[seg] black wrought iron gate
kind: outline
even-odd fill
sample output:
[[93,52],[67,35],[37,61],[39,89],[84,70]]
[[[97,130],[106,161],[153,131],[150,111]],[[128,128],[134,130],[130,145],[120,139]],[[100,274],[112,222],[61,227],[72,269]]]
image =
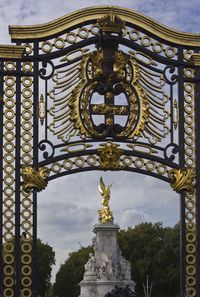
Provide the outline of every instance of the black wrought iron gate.
[[200,268],[197,264],[200,259],[200,209],[199,205],[200,181],[199,165],[200,129],[200,104],[198,104],[200,89],[199,81],[200,77],[200,35],[178,32],[168,28],[136,12],[122,8],[101,6],[88,8],[65,16],[52,22],[37,26],[10,26],[11,39],[17,45],[9,46],[0,46],[0,114],[1,128],[0,148],[1,166],[0,239],[1,248],[0,265],[0,295],[7,297],[36,297],[36,248],[37,226],[37,192],[45,188],[48,181],[65,175],[83,171],[96,170],[125,170],[150,175],[169,183],[173,189],[180,194],[181,208],[181,243],[181,275],[180,296],[195,297],[200,296]]

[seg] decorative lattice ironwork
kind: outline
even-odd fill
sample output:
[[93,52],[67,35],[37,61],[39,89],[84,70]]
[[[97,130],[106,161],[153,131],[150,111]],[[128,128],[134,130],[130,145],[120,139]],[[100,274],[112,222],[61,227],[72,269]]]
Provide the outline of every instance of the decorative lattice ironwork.
[[200,143],[199,118],[200,107],[197,103],[200,90],[199,82],[200,70],[200,40],[198,34],[181,33],[165,27],[136,12],[117,7],[108,8],[103,6],[78,11],[50,23],[37,26],[10,26],[11,39],[17,45],[7,46],[0,46],[0,120],[1,192],[0,208],[2,215],[0,221],[0,241],[2,248],[0,261],[0,295],[7,297],[36,297],[36,236],[37,192],[45,188],[52,179],[77,172],[93,170],[125,170],[149,175],[169,183],[174,190],[180,193],[181,205],[181,286],[180,296],[195,297],[200,295],[199,268],[196,263],[200,260],[200,228],[198,220],[199,215],[200,179],[198,168],[199,160],[198,148]]

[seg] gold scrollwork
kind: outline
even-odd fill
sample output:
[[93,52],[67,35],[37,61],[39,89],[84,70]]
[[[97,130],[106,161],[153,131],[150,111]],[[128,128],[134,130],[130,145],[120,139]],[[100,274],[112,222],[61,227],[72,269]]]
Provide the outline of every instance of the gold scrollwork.
[[120,156],[122,155],[123,151],[123,150],[119,148],[119,145],[111,142],[109,142],[107,143],[101,144],[99,145],[103,147],[97,150],[97,154],[99,157],[99,159],[100,167],[105,170],[108,169],[119,169],[123,166],[120,165]]
[[[164,77],[153,70],[148,69],[147,65],[156,65],[154,60],[141,52],[129,52],[129,54],[117,49],[113,48],[111,72],[107,78],[104,73],[104,64],[107,58],[107,54],[102,46],[96,50],[90,52],[78,50],[73,51],[60,60],[61,62],[68,61],[74,62],[74,66],[66,67],[65,62],[62,66],[62,70],[56,70],[53,77],[53,89],[49,92],[50,96],[54,103],[48,111],[53,117],[53,122],[47,127],[51,132],[64,142],[68,142],[73,137],[79,136],[82,140],[90,137],[103,138],[113,130],[116,137],[121,138],[137,139],[144,136],[150,144],[160,142],[168,135],[170,131],[167,121],[170,116],[164,105],[169,101],[169,96],[164,89],[165,81]],[[118,95],[125,97],[126,104],[120,105],[116,105],[114,89],[107,90],[104,94],[98,94],[103,97],[104,103],[98,104],[93,95],[99,87],[99,81],[105,82],[105,80],[115,81],[119,81],[121,91]],[[175,101],[173,118],[175,129],[178,124],[178,107]],[[127,121],[123,121],[123,125],[120,124],[120,129],[111,128],[119,124],[120,117],[118,115],[126,117]],[[106,16],[105,20],[112,23],[117,17]],[[100,124],[96,125],[96,119],[100,119],[103,124],[99,130]],[[77,56],[77,52],[81,52],[80,60],[76,63]],[[104,27],[99,25],[101,31],[106,30],[112,30]],[[147,44],[148,36],[142,39]],[[68,57],[72,54],[72,59]],[[99,18],[99,22],[103,21]],[[101,115],[105,115],[104,119]]]
[[169,176],[172,180],[171,185],[172,189],[178,193],[180,193],[183,191],[185,191],[189,193],[189,194],[193,194],[195,190],[195,182],[196,172],[194,168],[186,167],[188,168],[180,169],[171,169],[169,172]]
[[23,190],[28,193],[29,192],[33,189],[37,189],[37,191],[40,191],[46,188],[47,184],[46,178],[47,178],[50,172],[50,171],[47,167],[43,167],[36,169],[35,169],[30,166],[27,166],[22,168],[23,186]]

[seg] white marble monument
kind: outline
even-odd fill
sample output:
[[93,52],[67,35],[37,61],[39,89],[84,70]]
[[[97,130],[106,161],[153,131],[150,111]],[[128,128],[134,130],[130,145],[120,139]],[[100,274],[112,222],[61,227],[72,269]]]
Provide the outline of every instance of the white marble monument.
[[100,223],[94,226],[94,230],[93,231],[96,235],[94,246],[94,254],[90,253],[88,262],[85,265],[85,269],[84,278],[80,284],[80,297],[104,297],[106,293],[111,292],[114,287],[116,286],[124,288],[128,285],[130,289],[134,292],[135,290],[135,284],[133,280],[131,280],[131,270],[130,263],[122,256],[118,245],[117,238],[117,234],[119,229],[118,225],[114,224],[113,219],[112,213],[109,206],[110,192],[110,186],[105,186],[101,177],[99,188],[101,195],[103,196],[102,201],[103,208],[99,212],[99,219]]

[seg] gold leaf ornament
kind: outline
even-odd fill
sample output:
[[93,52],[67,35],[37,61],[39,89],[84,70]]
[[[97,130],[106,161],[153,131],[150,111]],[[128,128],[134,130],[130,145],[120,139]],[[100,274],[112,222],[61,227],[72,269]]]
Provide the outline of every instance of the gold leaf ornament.
[[123,151],[123,150],[119,148],[119,145],[111,142],[110,142],[99,145],[102,147],[97,150],[99,158],[100,167],[103,169],[119,169],[121,168],[120,161],[120,156],[122,155]]
[[38,192],[46,188],[47,184],[46,178],[49,176],[50,170],[46,167],[41,167],[37,169],[32,168],[31,166],[28,166],[23,168],[22,167],[23,186],[23,190],[28,193],[29,192],[33,189],[36,189]]
[[172,180],[171,184],[172,189],[178,193],[180,193],[184,191],[186,191],[190,194],[193,194],[195,190],[195,182],[196,172],[195,168],[191,168],[187,167],[189,168],[179,169],[171,169],[169,172],[169,176]]

